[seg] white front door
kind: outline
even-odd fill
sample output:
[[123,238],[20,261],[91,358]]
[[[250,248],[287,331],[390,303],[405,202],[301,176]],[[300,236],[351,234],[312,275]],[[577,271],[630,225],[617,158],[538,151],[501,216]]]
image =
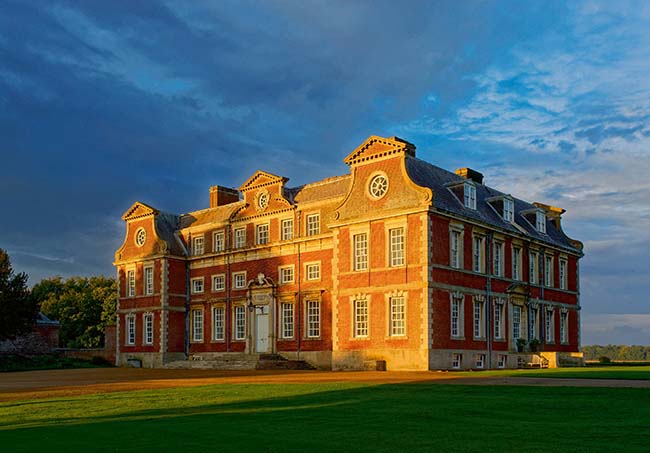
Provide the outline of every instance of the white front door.
[[256,313],[256,352],[261,353],[268,352],[269,342],[269,320],[268,307],[264,307],[266,308],[265,312],[261,313]]

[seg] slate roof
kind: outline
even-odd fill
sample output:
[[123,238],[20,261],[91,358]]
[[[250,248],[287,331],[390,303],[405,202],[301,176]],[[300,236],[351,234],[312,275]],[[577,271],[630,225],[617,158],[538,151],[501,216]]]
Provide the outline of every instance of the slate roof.
[[463,177],[419,159],[406,156],[406,170],[413,181],[420,186],[429,188],[434,192],[433,204],[436,209],[490,225],[499,229],[518,234],[525,234],[540,241],[581,254],[582,252],[573,246],[570,239],[547,218],[546,234],[540,233],[524,218],[522,211],[539,209],[532,204],[514,197],[515,222],[516,226],[504,220],[490,205],[486,199],[498,196],[509,195],[482,184],[475,183],[477,210],[465,207],[463,203],[449,188],[448,184],[459,183],[466,181]]
[[171,254],[177,256],[184,256],[185,252],[176,237],[176,231],[178,230],[180,223],[180,217],[169,213],[161,212],[156,218],[156,231],[159,237],[167,243]]
[[331,177],[326,179],[294,188],[285,188],[285,196],[293,203],[307,203],[326,199],[342,197],[346,195],[350,185],[351,175],[347,175]]

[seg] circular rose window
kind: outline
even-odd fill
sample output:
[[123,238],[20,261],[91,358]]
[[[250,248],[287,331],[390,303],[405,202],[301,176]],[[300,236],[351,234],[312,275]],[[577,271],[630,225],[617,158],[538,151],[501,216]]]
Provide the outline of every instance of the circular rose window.
[[146,231],[142,228],[141,228],[137,230],[135,237],[135,241],[137,246],[143,246],[146,240]]
[[378,199],[382,197],[386,194],[388,187],[388,180],[386,176],[379,174],[381,175],[374,176],[370,182],[369,189],[370,194],[373,198]]
[[268,193],[264,192],[259,195],[258,200],[258,205],[260,209],[265,209],[268,205],[269,200],[269,196]]

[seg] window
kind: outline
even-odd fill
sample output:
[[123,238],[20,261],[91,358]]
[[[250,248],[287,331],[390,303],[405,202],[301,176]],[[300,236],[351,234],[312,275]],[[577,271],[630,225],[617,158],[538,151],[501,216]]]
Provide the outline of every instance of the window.
[[366,232],[361,234],[357,234],[353,236],[354,263],[353,267],[355,271],[367,270],[368,264],[368,247],[367,236]]
[[152,295],[154,292],[153,271],[153,267],[149,266],[144,268],[144,294],[147,295]]
[[454,268],[461,268],[461,253],[462,255],[461,246],[461,232],[454,230],[450,230],[450,266]]
[[504,244],[500,242],[494,242],[493,263],[493,271],[494,275],[499,277],[503,276],[503,254]]
[[476,354],[475,366],[477,369],[481,369],[484,368],[485,364],[486,355],[484,354]]
[[243,305],[236,305],[235,308],[235,330],[234,332],[235,336],[235,340],[244,340],[246,335],[246,307]]
[[513,247],[512,252],[512,280],[521,280],[521,248],[517,247]]
[[311,214],[306,217],[306,235],[309,236],[316,235],[320,234],[320,214]]
[[264,245],[268,243],[269,237],[269,225],[267,224],[256,225],[256,241],[258,245]]
[[532,284],[538,284],[538,252],[529,252],[529,282]]
[[213,248],[214,252],[221,252],[225,250],[225,235],[223,231],[218,231],[220,232],[215,232],[213,236]]
[[512,323],[513,331],[513,339],[515,340],[521,338],[521,306],[513,306],[513,316]]
[[405,331],[405,325],[406,321],[405,314],[405,301],[404,297],[392,297],[389,299],[390,321],[390,336],[404,336],[406,332]]
[[203,342],[203,309],[192,309],[192,342]]
[[225,307],[213,307],[213,340],[218,341],[224,340],[225,336]]
[[135,319],[135,314],[130,314],[126,316],[126,334],[125,336],[127,345],[135,345],[136,328]]
[[233,273],[233,288],[237,289],[241,289],[246,288],[246,273],[245,271],[243,272],[237,272]]
[[204,291],[204,281],[203,277],[200,277],[196,278],[192,278],[191,281],[191,289],[193,294],[197,294],[205,292]]
[[497,367],[500,368],[505,368],[506,366],[507,360],[507,356],[504,354],[499,354],[497,357]]
[[476,188],[473,184],[465,183],[464,186],[464,206],[471,209],[476,209]]
[[204,237],[202,236],[198,236],[193,238],[192,245],[192,254],[195,255],[202,255],[204,252]]
[[453,353],[452,356],[452,368],[457,369],[458,369],[461,367],[462,363],[462,354],[457,353]]
[[507,222],[513,223],[514,219],[514,201],[508,198],[504,198],[503,203],[503,219]]
[[281,239],[284,240],[289,240],[293,239],[293,231],[294,223],[293,219],[284,219],[281,223]]
[[368,337],[368,301],[364,299],[359,300],[354,300],[354,337]]
[[568,343],[568,312],[564,311],[563,310],[560,314],[560,339],[561,343]]
[[452,294],[451,305],[451,337],[459,338],[463,336],[463,322],[462,318],[463,302],[463,294]]
[[307,302],[307,336],[310,338],[316,338],[320,337],[320,302],[311,300]]
[[545,255],[545,267],[544,272],[545,282],[545,286],[550,287],[554,286],[553,285],[553,257],[551,256]]
[[234,230],[234,247],[237,248],[244,248],[246,244],[246,239],[245,228],[238,228]]
[[320,280],[321,276],[320,267],[320,263],[310,263],[306,264],[306,279],[309,281]]
[[546,343],[554,343],[554,310],[550,309],[546,311],[545,324],[545,335]]
[[542,233],[546,233],[546,218],[545,214],[541,211],[536,211],[536,228],[538,232]]
[[497,299],[493,299],[494,303],[494,335],[495,339],[503,339],[503,330],[504,308],[504,304],[501,300]]
[[538,339],[537,318],[538,310],[535,308],[529,308],[529,338],[532,339]]
[[372,198],[379,199],[383,197],[386,193],[388,189],[388,180],[385,175],[378,175],[374,177],[370,182],[368,190]]
[[390,247],[390,267],[404,266],[405,261],[404,251],[405,247],[404,228],[389,229]]
[[484,337],[484,302],[476,299],[474,301],[473,331],[473,335],[475,339],[482,338]]
[[144,336],[143,341],[144,344],[149,345],[153,344],[154,326],[154,319],[152,313],[147,313],[143,315]]
[[144,228],[139,228],[136,232],[135,236],[135,240],[136,244],[138,247],[142,247],[144,244],[146,240],[146,232]]
[[473,268],[474,272],[483,272],[483,250],[484,238],[480,236],[474,236],[473,241]]
[[280,284],[284,284],[293,283],[294,281],[294,266],[286,266],[284,267],[280,267],[279,270],[279,282]]
[[135,270],[128,270],[127,273],[127,279],[128,297],[135,297]]
[[294,304],[290,303],[281,303],[281,336],[286,339],[293,338],[294,334]]
[[566,260],[560,259],[559,264],[559,283],[560,289],[566,290],[567,288],[567,273],[566,275],[567,262]]
[[225,289],[225,274],[218,274],[212,276],[212,291],[224,291]]

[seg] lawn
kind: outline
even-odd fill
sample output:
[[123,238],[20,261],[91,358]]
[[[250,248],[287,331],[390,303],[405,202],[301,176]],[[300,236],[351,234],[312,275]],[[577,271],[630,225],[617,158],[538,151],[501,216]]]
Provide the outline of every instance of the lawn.
[[0,403],[0,449],[4,452],[35,451],[158,451],[517,451],[648,451],[648,421],[650,417],[650,393],[649,389],[617,388],[440,385],[436,384],[321,384],[229,384],[146,391],[125,392],[52,399]]
[[[650,366],[609,366],[597,367],[558,368],[539,369],[529,370],[520,369],[514,370],[501,370],[481,371],[479,376],[504,376],[558,378],[581,379],[612,379],[635,380],[646,380],[650,379]],[[477,372],[462,372],[457,375],[475,376]]]

